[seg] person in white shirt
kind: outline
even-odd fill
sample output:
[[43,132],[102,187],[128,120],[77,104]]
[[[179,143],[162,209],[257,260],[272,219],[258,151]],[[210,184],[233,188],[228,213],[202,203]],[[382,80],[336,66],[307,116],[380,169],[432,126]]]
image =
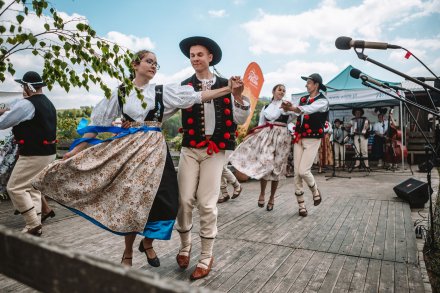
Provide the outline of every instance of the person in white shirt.
[[324,133],[325,123],[327,119],[329,110],[329,101],[319,90],[326,91],[326,87],[323,83],[322,78],[319,74],[315,73],[307,77],[301,77],[306,83],[308,95],[300,98],[298,107],[289,102],[283,102],[282,107],[285,111],[291,112],[298,116],[296,125],[295,134],[294,159],[295,173],[294,177],[295,185],[295,193],[299,207],[299,215],[305,217],[308,213],[305,206],[303,181],[306,183],[312,193],[314,204],[316,206],[320,204],[322,200],[322,194],[318,187],[311,170],[314,160],[318,152]]
[[377,167],[383,167],[384,151],[385,142],[388,129],[388,121],[384,119],[384,114],[379,112],[378,117],[378,121],[373,125],[374,137],[374,141],[372,149],[372,155],[371,153],[372,159],[378,160],[378,164]]
[[271,181],[271,190],[270,197],[267,203],[266,210],[272,212],[274,205],[275,195],[279,181],[286,173],[288,158],[291,147],[291,136],[288,130],[287,125],[293,120],[293,115],[284,113],[281,109],[282,100],[285,95],[286,90],[284,84],[276,84],[272,91],[273,97],[271,103],[265,106],[260,112],[259,123],[257,127],[251,130],[249,135],[245,139],[237,148],[230,157],[230,162],[237,171],[248,177],[260,180],[260,194],[258,200],[258,207],[264,207],[265,203],[265,193],[267,181]]
[[343,169],[345,166],[345,146],[344,142],[346,135],[346,134],[345,130],[343,126],[341,126],[342,121],[338,119],[335,119],[334,122],[333,138],[335,157],[335,168],[337,168],[341,166]]
[[[149,264],[155,268],[161,265],[153,247],[154,239],[169,240],[173,229],[178,207],[178,189],[177,176],[161,128],[162,120],[168,118],[180,108],[187,108],[222,96],[231,92],[231,88],[235,82],[228,83],[220,89],[197,92],[190,86],[177,84],[157,85],[150,83],[159,68],[155,54],[147,50],[141,50],[135,54],[131,64],[134,75],[133,83],[143,96],[143,100],[139,99],[135,90],[127,93],[123,85],[113,91],[110,99],[104,98],[94,107],[91,117],[91,126],[80,125],[78,132],[84,136],[74,141],[69,152],[65,154],[64,160],[55,161],[40,173],[34,181],[33,185],[42,192],[103,229],[124,237],[125,247],[122,257],[121,264],[132,266],[133,244],[137,235],[144,237],[139,244],[139,251],[145,253]],[[104,140],[96,139],[97,133],[110,132],[116,135]],[[114,120],[124,115],[122,127],[112,126]]]
[[[235,149],[236,124],[243,124],[246,120],[250,113],[250,100],[242,95],[243,87],[233,89],[232,94],[228,93],[214,101],[192,106],[182,110],[182,120],[183,138],[178,170],[179,198],[179,208],[176,225],[176,229],[179,233],[181,242],[179,251],[176,257],[177,265],[184,270],[189,264],[192,245],[191,232],[193,225],[193,211],[196,205],[200,216],[201,253],[195,269],[189,278],[193,280],[203,278],[209,274],[214,260],[213,253],[214,240],[217,234],[217,203],[222,171],[226,158],[225,151]],[[211,39],[204,37],[196,36],[183,39],[179,45],[182,52],[190,61],[195,73],[180,84],[190,86],[197,92],[218,88],[228,84],[227,80],[212,73],[208,67],[219,63],[222,55],[221,49],[217,43]]]

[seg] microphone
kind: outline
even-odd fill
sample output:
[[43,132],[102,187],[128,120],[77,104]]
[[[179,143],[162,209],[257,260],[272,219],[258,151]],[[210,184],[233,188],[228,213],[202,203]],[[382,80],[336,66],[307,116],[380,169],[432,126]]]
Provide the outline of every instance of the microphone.
[[366,75],[359,70],[355,68],[352,68],[350,72],[350,76],[356,79],[362,79],[362,81],[371,83],[379,87],[381,87],[389,89],[390,87],[381,82],[374,79]]
[[389,49],[400,49],[401,47],[397,45],[394,45],[382,42],[371,42],[360,40],[353,40],[353,39],[349,37],[341,36],[342,37],[338,37],[335,41],[335,45],[337,49],[344,50],[348,50],[351,48],[360,48],[365,49],[363,48],[376,49],[384,50]]

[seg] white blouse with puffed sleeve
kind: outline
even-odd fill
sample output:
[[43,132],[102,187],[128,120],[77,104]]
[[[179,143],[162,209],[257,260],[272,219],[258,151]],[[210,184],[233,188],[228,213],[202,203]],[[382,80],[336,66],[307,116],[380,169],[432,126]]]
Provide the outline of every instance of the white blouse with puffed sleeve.
[[[182,109],[190,107],[196,104],[201,104],[201,92],[195,92],[192,86],[186,85],[182,85],[175,83],[177,84],[168,84],[163,86],[163,93],[164,115],[163,120],[165,120],[172,116],[178,109]],[[147,84],[140,89],[144,97],[143,102],[137,97],[136,91],[133,90],[125,99],[125,103],[123,106],[123,112],[129,116],[137,122],[143,122],[148,113],[155,108],[155,84]],[[100,126],[110,126],[114,120],[122,115],[118,100],[118,89],[115,89],[109,99],[104,98],[93,109],[91,117],[91,125]],[[145,109],[141,106],[144,101],[147,105]]]

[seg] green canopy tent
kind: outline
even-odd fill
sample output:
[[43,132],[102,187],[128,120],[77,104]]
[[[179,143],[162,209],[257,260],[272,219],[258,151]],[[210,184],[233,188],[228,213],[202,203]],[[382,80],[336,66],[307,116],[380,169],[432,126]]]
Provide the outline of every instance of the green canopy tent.
[[[364,108],[366,117],[374,123],[377,119],[376,114],[372,109],[380,107],[391,107],[398,106],[400,111],[394,111],[394,117],[398,116],[397,120],[403,133],[402,138],[402,145],[405,135],[403,126],[406,122],[400,118],[403,117],[401,103],[399,100],[366,86],[362,84],[362,80],[351,77],[350,72],[354,67],[349,65],[329,82],[325,84],[327,88],[325,95],[328,99],[330,104],[329,122],[337,118],[343,121],[348,122],[352,117],[352,109],[356,107]],[[300,98],[308,94],[307,92],[292,94],[292,100],[294,104],[298,104]],[[392,82],[375,79],[381,82],[385,82],[390,85],[401,86],[400,82]],[[390,90],[384,90],[391,93],[395,95],[394,91]],[[404,166],[404,160],[402,154],[402,166]],[[403,98],[405,93],[399,92]]]

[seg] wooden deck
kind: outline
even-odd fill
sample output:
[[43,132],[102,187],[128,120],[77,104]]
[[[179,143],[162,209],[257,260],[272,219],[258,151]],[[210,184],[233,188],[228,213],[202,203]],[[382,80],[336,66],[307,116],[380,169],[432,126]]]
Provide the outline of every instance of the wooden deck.
[[[293,193],[293,177],[280,182],[280,186],[273,211],[269,212],[256,206],[259,189],[258,182],[244,183],[244,193],[238,198],[219,205],[219,231],[214,250],[214,268],[207,278],[193,282],[192,286],[200,286],[223,292],[420,292],[424,292],[423,282],[417,261],[415,236],[409,206],[395,197],[392,187],[410,177],[409,173],[373,172],[370,176],[362,177],[363,173],[351,173],[352,179],[335,178],[326,182],[323,175],[316,176],[323,195],[323,203],[314,208],[310,193],[306,192],[306,203],[309,215],[304,218],[298,216],[297,206]],[[104,258],[119,263],[123,250],[123,238],[104,231],[52,203],[58,215],[44,226],[43,237],[79,252]],[[187,270],[178,269],[175,259],[179,242],[177,233],[173,233],[172,241],[155,241],[156,250],[161,261],[160,268],[153,268],[148,265],[144,256],[136,250],[134,256],[134,268],[157,272],[160,276],[189,282],[189,276],[195,266],[200,249],[200,239],[198,235],[198,216],[195,215],[191,264]],[[10,202],[1,202],[0,207],[0,222],[6,226],[18,229],[23,225],[21,217],[12,215],[12,206]],[[34,292],[25,286],[0,275],[0,292]],[[415,174],[420,178],[424,180],[424,174]],[[434,177],[434,186],[439,179]]]

